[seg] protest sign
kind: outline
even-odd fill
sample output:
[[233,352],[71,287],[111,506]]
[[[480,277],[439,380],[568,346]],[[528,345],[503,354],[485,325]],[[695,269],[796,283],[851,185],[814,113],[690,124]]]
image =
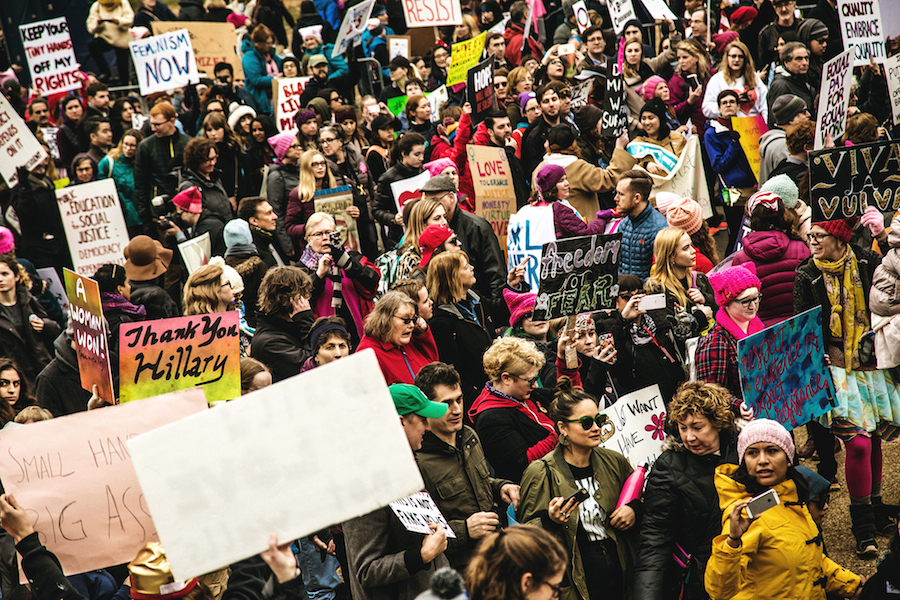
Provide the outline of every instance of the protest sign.
[[430,119],[432,123],[441,123],[440,112],[441,105],[449,100],[449,96],[446,85],[442,85],[430,93],[426,93],[426,97],[429,101],[430,105],[431,115]]
[[159,91],[163,91],[198,83],[199,77],[195,56],[188,31],[184,28],[128,43],[130,49],[141,94],[145,96]]
[[900,125],[900,53],[887,59],[883,66],[885,72],[889,94],[889,102],[891,107],[893,124]]
[[74,50],[68,25],[65,16],[52,19],[20,25],[19,30],[27,60],[33,86],[38,95],[47,95],[81,88],[82,83],[76,76],[80,69]]
[[813,223],[853,217],[862,215],[868,206],[876,206],[881,213],[892,213],[900,208],[900,157],[900,139],[838,147],[809,153],[810,179],[810,197]]
[[644,6],[653,19],[658,22],[670,20],[673,21],[677,21],[678,19],[675,14],[670,8],[664,0],[642,0]]
[[370,16],[376,0],[366,0],[347,8],[336,38],[331,56],[331,58],[336,58],[344,54],[351,45],[355,46],[359,44],[363,33],[366,29],[366,23]]
[[197,70],[209,78],[214,78],[214,69],[216,64],[220,62],[228,62],[234,69],[234,79],[244,79],[244,74],[242,68],[241,60],[237,55],[235,42],[236,36],[234,24],[226,22],[198,21],[155,21],[150,24],[154,35],[171,32],[181,29],[187,29],[196,60]]
[[211,247],[211,241],[209,232],[206,232],[201,235],[178,244],[178,250],[188,274],[192,273],[200,267],[207,264],[212,256]]
[[387,36],[389,56],[390,60],[397,56],[401,56],[408,59],[410,56],[410,50],[411,40],[409,35],[394,35],[392,36]]
[[540,269],[543,246],[556,239],[552,206],[538,206],[529,204],[523,207],[509,217],[509,225],[507,231],[507,257],[508,271],[513,271],[516,266],[527,259],[525,270],[525,280],[529,285],[531,290],[537,290],[540,282]]
[[738,364],[744,402],[755,411],[757,416],[776,420],[788,430],[801,426],[834,408],[831,376],[825,361],[825,348],[822,338],[822,306],[816,307],[738,341]]
[[665,176],[651,175],[653,182],[653,188],[651,192],[651,198],[661,191],[672,192],[682,198],[686,197],[695,199],[701,206],[703,219],[707,219],[713,216],[711,201],[701,154],[699,136],[693,135],[688,138],[687,143],[673,171]]
[[240,397],[239,333],[238,327],[239,315],[237,311],[226,312],[153,320],[123,324],[119,331],[120,402],[127,402],[194,387],[203,387],[208,403]]
[[38,163],[46,158],[47,154],[41,145],[20,116],[10,104],[6,97],[0,94],[0,158],[0,173],[10,189],[18,183],[17,167],[23,167],[29,171]]
[[626,23],[630,20],[636,19],[635,11],[631,0],[610,0],[607,4],[610,14],[614,30],[617,36],[621,35],[624,30]]
[[676,168],[678,161],[678,156],[662,147],[657,144],[648,142],[634,141],[627,145],[626,150],[629,154],[636,158],[641,158],[648,157],[652,158],[657,165],[663,168],[670,173]]
[[406,24],[408,28],[413,28],[431,26],[458,25],[462,23],[462,15],[460,0],[403,0],[402,2]]
[[575,23],[579,32],[582,33],[591,26],[590,17],[586,6],[584,0],[579,0],[572,5],[575,18]]
[[493,72],[494,56],[489,57],[468,71],[467,78],[466,93],[468,101],[472,106],[471,124],[474,129],[487,115],[496,110],[497,104],[495,92],[493,85]]
[[39,276],[46,284],[47,289],[58,301],[63,311],[64,315],[68,315],[69,307],[68,298],[66,294],[66,290],[55,268],[51,267],[37,268],[36,270]]
[[418,175],[390,183],[391,189],[399,213],[402,213],[403,207],[409,200],[420,197],[419,190],[424,183],[430,179],[430,173],[426,170]]
[[506,249],[506,239],[510,216],[515,210],[517,203],[510,165],[504,148],[485,146],[467,145],[467,157],[471,173],[475,192],[475,212],[489,222],[500,243],[501,248]]
[[610,308],[614,306],[617,290],[619,252],[621,244],[621,234],[584,236],[554,241],[544,244],[540,267],[540,283],[535,307],[533,313],[533,320],[542,321]]
[[394,501],[389,504],[394,513],[408,531],[430,535],[432,532],[428,523],[434,523],[442,525],[449,539],[457,537],[438,508],[430,494],[426,491],[420,491],[401,499]]
[[628,113],[624,81],[619,68],[615,62],[611,62],[611,66],[606,81],[606,88],[603,103],[603,115],[601,123],[601,137],[607,137],[616,138],[626,131],[628,123]]
[[294,120],[295,113],[302,108],[300,98],[310,77],[298,77],[296,78],[277,78],[273,80],[273,86],[275,90],[276,124],[280,132],[289,133],[294,133],[298,130],[298,126]]
[[451,61],[446,82],[447,87],[466,82],[466,78],[469,70],[476,66],[481,58],[484,49],[486,37],[486,32],[484,32],[472,39],[456,43],[451,46]]
[[662,399],[658,386],[654,385],[620,397],[611,407],[604,411],[607,421],[601,428],[601,446],[622,454],[630,463],[634,469],[643,464],[651,468],[662,451],[665,438],[666,406]]
[[594,78],[589,78],[571,87],[571,100],[570,105],[572,109],[580,108],[588,104],[589,99],[592,92],[595,80]]
[[64,272],[66,292],[71,309],[69,313],[74,330],[74,339],[81,385],[84,390],[92,391],[92,385],[97,385],[99,397],[111,404],[115,404],[115,395],[113,389],[108,342],[101,301],[99,286],[95,280],[79,275],[65,267]]
[[347,209],[353,205],[353,195],[349,185],[317,191],[314,195],[315,212],[323,212],[331,215],[335,221],[335,231],[340,234],[342,243],[351,250],[360,251],[360,246],[356,220],[348,215]]
[[43,136],[43,140],[49,148],[51,156],[57,159],[61,158],[60,157],[57,140],[57,136],[59,129],[58,127],[40,127]]
[[407,96],[405,95],[387,99],[386,104],[391,113],[396,117],[402,113],[405,108],[407,101]]
[[124,248],[130,241],[115,183],[112,179],[105,179],[56,190],[56,195],[75,271],[79,274],[88,277],[92,276],[100,266],[110,263],[125,265]]
[[[127,441],[151,514],[177,581],[212,571],[266,550],[271,534],[290,541],[375,510],[425,488],[373,350],[366,350],[264,388],[193,417]],[[347,435],[335,444],[335,406],[345,415],[364,415],[365,435]],[[172,494],[174,482],[191,482],[191,494]],[[300,440],[304,441],[302,452],[286,451]],[[227,492],[228,502],[221,501]]]
[[837,9],[844,47],[853,49],[855,59],[853,65],[857,67],[868,66],[871,60],[878,64],[883,63],[886,57],[885,50],[885,40],[879,0],[837,0]]
[[731,117],[732,129],[740,134],[739,142],[757,181],[759,180],[759,170],[760,164],[759,143],[760,137],[769,130],[768,129],[765,118],[760,115],[750,117]]
[[29,514],[40,539],[58,558],[65,574],[72,575],[131,561],[144,544],[158,539],[124,440],[206,409],[202,394],[192,390],[149,401],[83,412],[30,424],[26,427],[2,429],[0,436],[4,449],[0,456],[0,477],[7,493],[12,493]]
[[830,133],[834,142],[845,132],[852,79],[854,49],[851,47],[826,63],[823,68],[815,132],[814,149],[818,150],[824,147],[826,135]]

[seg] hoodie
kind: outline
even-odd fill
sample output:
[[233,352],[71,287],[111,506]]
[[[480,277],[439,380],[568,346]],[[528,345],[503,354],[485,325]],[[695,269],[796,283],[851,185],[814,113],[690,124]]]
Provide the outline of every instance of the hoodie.
[[55,418],[86,410],[91,393],[82,389],[81,384],[76,352],[72,347],[66,333],[62,332],[54,341],[55,358],[39,373],[36,379],[36,394],[38,405],[50,411]]

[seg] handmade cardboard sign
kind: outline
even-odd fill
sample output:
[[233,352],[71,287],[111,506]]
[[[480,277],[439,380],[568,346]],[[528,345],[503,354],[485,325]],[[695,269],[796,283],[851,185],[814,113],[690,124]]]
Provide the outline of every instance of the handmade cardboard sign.
[[817,306],[769,328],[738,341],[739,370],[744,402],[755,410],[755,415],[776,420],[788,430],[801,426],[834,408],[831,378],[825,360],[825,348],[822,338],[822,306]]
[[889,94],[889,102],[891,107],[893,124],[900,125],[900,53],[885,60],[883,67],[885,72]]
[[579,0],[572,5],[574,12],[576,26],[577,26],[579,33],[584,33],[584,31],[590,27],[591,23],[589,14],[586,6],[584,0]]
[[114,179],[105,179],[55,190],[73,264],[77,273],[86,277],[92,276],[100,266],[111,263],[125,265],[124,249],[130,240]]
[[4,96],[0,93],[0,158],[0,173],[10,189],[18,183],[17,167],[23,167],[29,171],[38,163],[47,157],[47,153],[22,119]]
[[576,85],[572,86],[571,91],[571,100],[570,104],[573,110],[574,109],[580,108],[588,104],[591,95],[593,91],[594,84],[596,80],[595,78],[589,78]]
[[885,33],[881,17],[880,0],[837,0],[837,9],[844,47],[854,49],[854,67],[869,66],[871,60],[878,64],[883,63],[886,57],[885,48]]
[[355,46],[360,43],[361,35],[366,31],[366,23],[370,16],[373,8],[375,4],[375,0],[366,0],[347,8],[336,38],[332,52],[331,58],[336,58],[344,54],[351,45]]
[[623,454],[634,469],[643,464],[651,467],[662,452],[665,436],[666,407],[657,384],[620,397],[613,405],[604,411],[607,421],[601,428],[601,447]]
[[240,383],[238,311],[225,312],[130,323],[120,326],[119,344],[120,402],[127,402],[199,386],[205,391],[207,402],[230,400],[241,395]]
[[403,0],[402,3],[406,24],[408,28],[432,26],[457,25],[462,23],[462,15],[460,0]]
[[759,180],[759,170],[760,164],[759,143],[760,137],[769,130],[768,129],[765,118],[760,115],[749,117],[732,117],[732,128],[740,134],[739,143],[757,180]]
[[70,315],[74,330],[74,339],[81,385],[84,390],[91,391],[93,385],[98,385],[98,396],[110,404],[116,403],[112,380],[108,342],[98,283],[87,277],[82,276],[66,268],[64,272],[67,296],[70,308]]
[[550,242],[544,245],[540,267],[540,284],[532,319],[538,321],[549,320],[614,307],[617,290],[619,252],[622,238],[621,234],[576,237]]
[[198,83],[199,77],[195,56],[188,30],[183,28],[128,43],[130,49],[141,94],[145,96],[159,91],[163,91]]
[[273,86],[276,90],[274,95],[276,111],[276,124],[280,132],[287,133],[297,133],[298,126],[294,119],[296,112],[303,108],[300,99],[306,85],[310,79],[309,77],[298,77],[296,78],[278,78],[273,81]]
[[816,129],[814,141],[814,150],[824,149],[826,135],[830,133],[834,142],[845,132],[852,79],[854,49],[851,47],[824,64],[823,68],[816,124]]
[[408,531],[430,535],[431,531],[429,523],[441,524],[448,538],[457,538],[431,496],[427,491],[421,491],[390,503],[391,509]]
[[626,101],[624,81],[619,68],[615,62],[611,62],[611,66],[606,81],[606,89],[603,104],[603,115],[601,123],[601,136],[615,138],[619,137],[627,129],[628,121],[628,110]]
[[472,39],[456,43],[451,46],[451,63],[448,70],[448,74],[446,85],[451,86],[462,83],[466,83],[466,78],[469,70],[476,66],[481,58],[485,46],[486,32],[484,32]]
[[510,165],[504,148],[485,146],[467,145],[467,158],[474,183],[476,214],[484,218],[489,222],[503,249],[506,249],[507,232],[510,216],[515,210],[517,203]]
[[359,235],[355,219],[349,216],[347,209],[353,205],[353,196],[350,186],[347,185],[318,191],[314,194],[315,211],[329,214],[335,219],[335,231],[340,234],[342,243],[351,250],[360,251]]
[[236,37],[234,24],[228,22],[194,21],[155,21],[150,24],[154,35],[184,29],[188,30],[196,61],[197,69],[208,78],[214,78],[214,69],[216,64],[220,62],[226,62],[233,66],[235,80],[244,78],[241,60],[237,55],[235,41]]
[[419,189],[430,179],[430,174],[427,170],[413,177],[396,181],[391,183],[391,189],[399,213],[402,213],[403,207],[409,200],[420,197]]
[[20,25],[19,30],[29,68],[33,87],[39,96],[43,96],[81,88],[82,83],[76,76],[80,68],[74,50],[68,25],[65,16],[52,19]]
[[65,574],[72,575],[131,561],[145,543],[159,540],[136,476],[125,440],[206,409],[202,393],[191,390],[142,402],[77,413],[12,429],[2,429],[0,437],[4,450],[0,455],[0,477],[7,493],[12,493],[29,514],[40,539],[58,558]]
[[[177,581],[212,571],[266,550],[272,534],[280,540],[291,540],[368,513],[425,488],[375,356],[372,350],[364,351],[263,388],[188,419],[127,442],[149,509]],[[333,427],[337,406],[343,414],[364,418],[366,434],[342,436],[337,444]],[[191,494],[172,494],[179,482],[191,482]],[[297,445],[302,440],[303,452],[285,450]]]
[[881,213],[892,213],[900,208],[900,146],[900,140],[887,140],[850,146],[843,146],[809,153],[810,179],[810,197],[813,222],[829,221],[862,215],[869,206],[876,206]]
[[671,20],[672,21],[679,20],[675,14],[664,0],[642,0],[642,2],[647,11],[656,22]]
[[471,119],[472,127],[476,127],[487,116],[497,108],[497,102],[493,82],[493,72],[494,56],[489,57],[468,71],[467,77],[466,94],[472,109]]
[[613,27],[617,36],[620,36],[624,30],[625,25],[628,21],[636,18],[632,0],[609,0],[607,5],[611,16]]

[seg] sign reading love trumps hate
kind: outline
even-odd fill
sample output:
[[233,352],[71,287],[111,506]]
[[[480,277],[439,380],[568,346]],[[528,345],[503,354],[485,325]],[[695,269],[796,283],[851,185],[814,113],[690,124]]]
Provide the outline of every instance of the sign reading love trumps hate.
[[129,45],[141,93],[145,95],[198,83],[199,75],[190,35],[187,29],[181,29],[131,42]]
[[19,30],[28,63],[33,86],[39,95],[45,95],[81,88],[81,82],[76,76],[80,67],[75,54],[67,22],[64,16],[52,19],[20,25]]
[[138,322],[122,325],[119,342],[120,402],[127,402],[185,389],[202,386],[208,402],[229,400],[240,396],[239,331],[238,327],[239,315],[237,311],[224,312]]
[[90,392],[93,385],[97,385],[99,397],[112,404],[115,399],[112,382],[108,343],[104,321],[99,286],[95,280],[80,275],[66,268],[64,272],[65,284],[70,308],[69,313],[74,329],[75,347],[78,360],[78,366],[82,388]]
[[801,426],[834,408],[832,382],[825,361],[825,349],[822,338],[822,308],[818,306],[790,319],[738,341],[739,374],[745,403],[754,409],[756,415],[776,420],[789,430]]

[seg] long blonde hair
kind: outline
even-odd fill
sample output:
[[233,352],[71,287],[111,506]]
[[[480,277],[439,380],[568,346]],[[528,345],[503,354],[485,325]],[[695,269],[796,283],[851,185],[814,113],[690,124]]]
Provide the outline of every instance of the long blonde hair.
[[423,198],[416,202],[411,209],[408,221],[406,221],[406,235],[402,250],[413,248],[418,252],[419,244],[419,238],[426,227],[426,222],[437,208],[442,206],[440,202],[435,199]]
[[224,273],[223,268],[217,264],[208,264],[200,267],[190,274],[184,288],[183,302],[184,306],[184,316],[221,312],[227,309],[223,304],[219,296],[219,292],[222,286],[221,280]]
[[718,70],[723,73],[724,80],[730,85],[733,85],[736,80],[732,79],[730,68],[728,66],[728,54],[732,48],[738,48],[744,55],[744,65],[742,75],[744,79],[744,85],[754,89],[757,85],[757,79],[754,64],[748,48],[744,43],[738,40],[734,40],[726,45]]
[[[469,39],[472,39],[476,37],[481,33],[477,22],[475,18],[468,14],[462,14],[462,24],[467,26],[469,30]],[[455,28],[452,36],[454,44],[458,41]]]
[[[317,184],[316,179],[313,173],[311,164],[316,156],[321,156],[323,160],[326,160],[324,154],[318,150],[307,150],[301,155],[300,160],[298,195],[300,202],[307,202],[312,201],[317,190]],[[334,176],[326,162],[326,174],[325,178],[327,182],[326,190],[336,186]]]
[[688,54],[697,59],[697,72],[698,78],[702,83],[709,77],[711,68],[709,55],[705,50],[700,47],[698,43],[691,40],[683,40],[676,45],[675,50],[680,50]]
[[[682,237],[688,235],[683,229],[668,226],[657,233],[654,244],[654,252],[655,262],[652,266],[650,276],[645,283],[645,289],[649,292],[658,292],[663,291],[668,292],[676,298],[677,302],[683,306],[688,306],[689,302],[687,291],[682,285],[674,271],[673,260]],[[691,278],[692,270],[688,269],[688,278]]]

